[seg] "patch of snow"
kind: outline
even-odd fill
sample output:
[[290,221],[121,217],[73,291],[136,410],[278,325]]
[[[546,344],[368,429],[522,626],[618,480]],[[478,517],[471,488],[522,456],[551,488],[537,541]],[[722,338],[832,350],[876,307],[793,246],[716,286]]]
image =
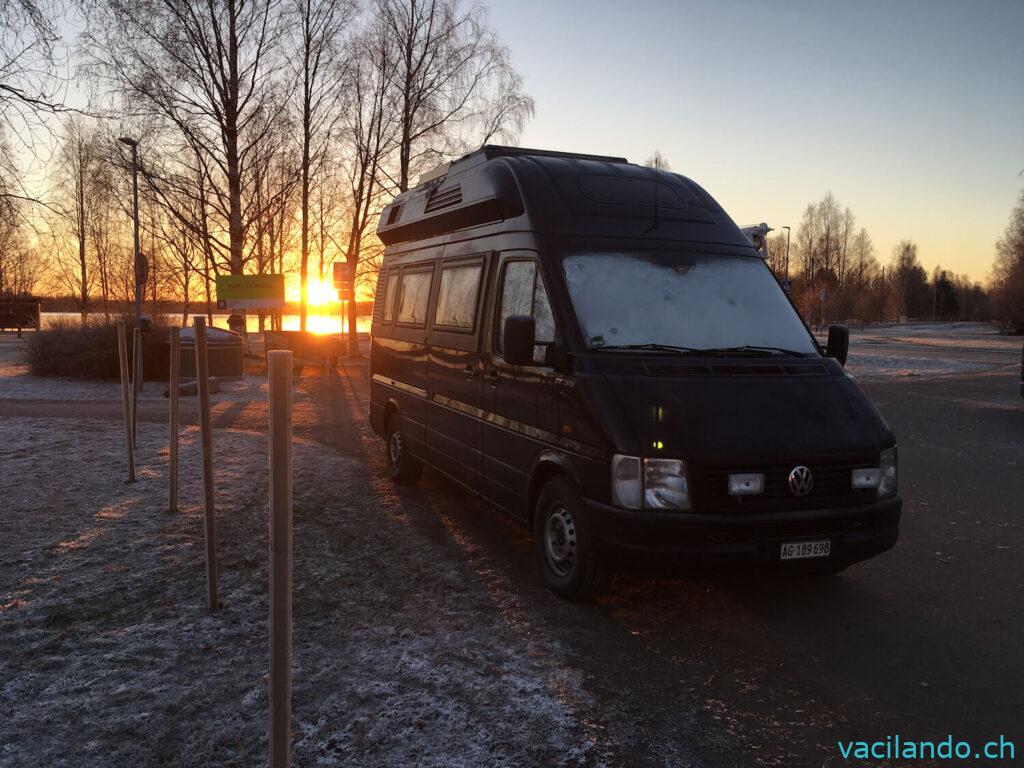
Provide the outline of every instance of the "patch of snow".
[[944,359],[913,357],[898,355],[880,355],[864,354],[857,351],[851,353],[846,365],[848,371],[858,377],[899,377],[942,376],[969,373],[988,369],[993,366],[985,363]]
[[[112,422],[7,417],[0,422],[0,764],[87,768],[126,765],[256,765],[265,763],[267,740],[267,442],[262,434],[225,430],[214,432],[221,611],[206,611],[200,452],[195,427],[182,431],[180,512],[167,514],[167,431],[159,425],[139,423],[137,483],[126,485],[121,426]],[[366,477],[366,464],[322,446],[296,440],[294,459],[294,764],[308,766],[418,765],[433,766],[601,765],[573,702],[588,701],[578,674],[566,668],[555,645],[539,637],[525,638],[507,621],[472,568],[388,509],[402,501]]]

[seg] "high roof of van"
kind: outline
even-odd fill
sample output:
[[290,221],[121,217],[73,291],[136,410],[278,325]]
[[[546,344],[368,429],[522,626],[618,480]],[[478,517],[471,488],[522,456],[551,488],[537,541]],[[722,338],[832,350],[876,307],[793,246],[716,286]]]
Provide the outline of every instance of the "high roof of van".
[[449,168],[399,196],[383,210],[377,232],[386,245],[425,240],[448,240],[515,231],[529,231],[550,235],[629,238],[682,241],[751,248],[750,242],[716,201],[702,187],[682,175],[629,163],[625,158],[487,145],[455,161]]

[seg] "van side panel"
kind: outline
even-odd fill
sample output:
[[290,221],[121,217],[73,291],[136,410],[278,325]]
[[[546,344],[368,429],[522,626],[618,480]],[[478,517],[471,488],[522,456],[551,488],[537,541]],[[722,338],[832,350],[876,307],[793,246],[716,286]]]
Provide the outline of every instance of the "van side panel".
[[[426,457],[426,406],[429,382],[426,322],[405,322],[396,306],[392,322],[374,323],[371,344],[371,421],[382,434],[385,429],[388,407],[397,408],[400,415],[403,431],[410,453],[422,459]],[[439,254],[438,248],[423,253],[422,258],[407,263],[399,270],[392,270],[388,277],[395,275],[401,282],[411,273],[435,273],[436,259],[428,258]],[[434,301],[432,297],[436,290],[436,274],[432,279],[427,311]]]
[[[475,492],[479,491],[481,467],[480,415],[482,376],[480,343],[483,311],[490,264],[490,253],[445,260],[440,264],[438,294],[431,317],[428,348],[428,390],[426,439],[428,463]],[[459,273],[469,277],[476,276],[476,285],[470,308],[464,301],[444,302],[445,296],[466,297],[465,288],[472,280],[460,285]],[[452,309],[451,316],[445,317],[445,308]]]

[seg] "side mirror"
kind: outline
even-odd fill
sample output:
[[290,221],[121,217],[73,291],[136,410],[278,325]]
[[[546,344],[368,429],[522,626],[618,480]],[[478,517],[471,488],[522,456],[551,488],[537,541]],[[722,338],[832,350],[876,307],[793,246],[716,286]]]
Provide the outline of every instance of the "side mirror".
[[829,326],[825,355],[836,359],[841,365],[845,366],[847,360],[849,347],[849,331],[847,326],[841,325],[833,325]]
[[532,316],[518,315],[506,317],[504,324],[502,340],[502,354],[506,362],[512,365],[529,365],[533,363],[533,352],[535,341],[535,322]]

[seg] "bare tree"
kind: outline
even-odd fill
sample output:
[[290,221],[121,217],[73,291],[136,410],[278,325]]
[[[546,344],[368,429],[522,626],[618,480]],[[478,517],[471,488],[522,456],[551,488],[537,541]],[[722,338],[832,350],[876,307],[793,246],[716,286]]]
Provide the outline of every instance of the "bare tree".
[[32,293],[42,272],[42,263],[25,236],[22,214],[17,210],[22,201],[14,199],[0,199],[0,295],[20,295]]
[[147,114],[171,124],[184,138],[184,149],[191,149],[201,155],[209,209],[225,219],[229,246],[228,269],[233,273],[242,273],[246,260],[245,245],[247,221],[243,219],[243,188],[252,152],[269,130],[282,104],[274,102],[273,78],[281,66],[276,46],[278,42],[278,0],[213,0],[199,5],[185,0],[108,0],[86,4],[89,23],[83,38],[92,63],[92,72],[116,87],[138,114]]
[[58,47],[60,37],[53,19],[57,10],[50,0],[4,0],[0,5],[0,199],[15,199],[39,201],[21,186],[18,165],[11,145],[2,139],[12,136],[16,138],[20,149],[35,154],[35,135],[39,129],[48,129],[47,117],[65,111],[60,92],[63,82],[59,75]]
[[309,230],[309,212],[311,172],[323,168],[324,155],[333,125],[340,118],[338,107],[344,93],[339,86],[340,70],[336,63],[340,57],[341,35],[355,13],[350,0],[292,0],[294,25],[297,30],[298,65],[296,74],[299,85],[299,122],[301,127],[300,248],[300,330],[306,331],[308,292]]
[[1002,320],[1010,331],[1016,333],[1024,333],[1024,192],[1022,192],[1018,204],[1011,213],[1010,220],[1002,236],[996,243],[996,254],[992,269],[991,278],[994,314],[998,319]]
[[[521,81],[512,68],[507,53],[488,24],[485,10],[477,5],[463,11],[456,0],[375,0],[375,8],[386,44],[393,52],[396,62],[390,85],[394,89],[399,121],[398,171],[395,184],[399,192],[409,189],[411,171],[423,160],[454,154],[465,150],[465,139],[509,133],[533,112],[533,102],[521,93]],[[478,130],[465,132],[468,136],[460,137],[458,129],[473,125]]]
[[353,290],[348,313],[349,355],[359,356],[358,336],[356,331],[357,311],[356,291],[369,227],[382,207],[382,199],[386,192],[382,180],[386,159],[400,146],[402,127],[399,109],[389,85],[394,76],[395,62],[386,38],[372,32],[356,43],[357,56],[351,71],[350,89],[352,102],[341,133],[343,171],[348,181],[349,203],[348,236],[343,248]]
[[59,188],[64,197],[64,208],[68,214],[57,219],[53,231],[54,237],[61,237],[65,226],[69,224],[76,247],[74,256],[64,253],[59,262],[60,270],[60,280],[73,298],[81,316],[82,325],[86,324],[90,308],[90,291],[95,279],[91,269],[88,244],[89,218],[91,213],[92,193],[96,187],[94,181],[98,166],[97,132],[74,118],[66,122],[58,161],[62,182]]
[[650,168],[654,168],[660,171],[670,171],[671,167],[667,159],[659,149],[655,149],[653,153],[644,161],[643,166]]

